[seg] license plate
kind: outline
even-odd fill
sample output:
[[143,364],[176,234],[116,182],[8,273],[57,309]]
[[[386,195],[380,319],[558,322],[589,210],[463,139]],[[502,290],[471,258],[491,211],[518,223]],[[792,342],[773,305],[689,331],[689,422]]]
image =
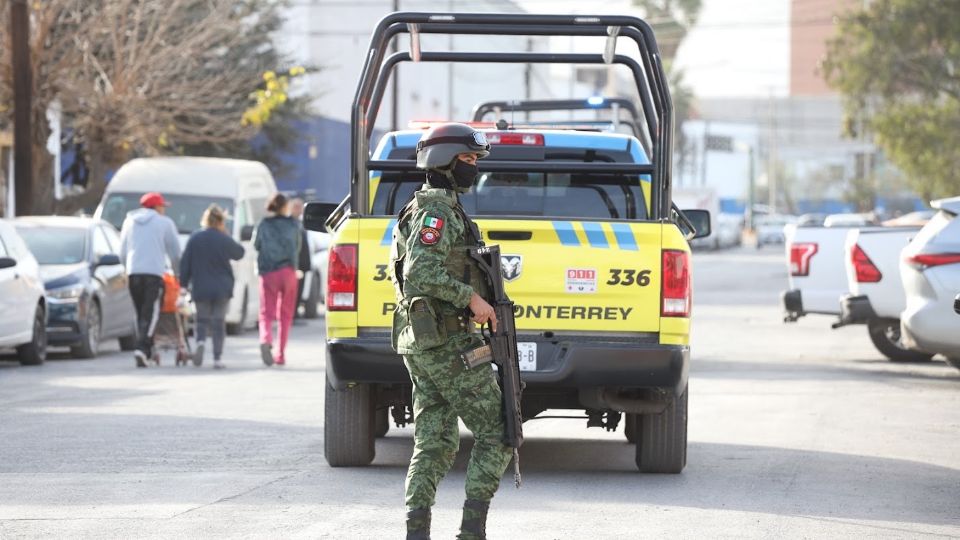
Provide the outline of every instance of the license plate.
[[537,367],[537,342],[522,342],[517,343],[519,366],[520,371],[536,371]]

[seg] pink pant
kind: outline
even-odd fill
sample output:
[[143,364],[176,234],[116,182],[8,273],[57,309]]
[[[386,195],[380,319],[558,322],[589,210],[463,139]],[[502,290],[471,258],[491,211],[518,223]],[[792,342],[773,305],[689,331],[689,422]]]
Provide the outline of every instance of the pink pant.
[[277,357],[278,362],[285,362],[285,348],[297,305],[298,280],[294,269],[290,267],[285,267],[260,276],[260,304],[259,321],[260,343],[272,344],[272,325],[274,321],[278,322],[278,333],[279,349]]

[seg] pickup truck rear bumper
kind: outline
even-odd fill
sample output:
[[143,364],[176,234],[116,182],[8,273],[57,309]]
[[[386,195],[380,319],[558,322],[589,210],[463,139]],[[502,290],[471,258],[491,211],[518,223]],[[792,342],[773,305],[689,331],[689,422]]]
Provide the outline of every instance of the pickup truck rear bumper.
[[876,313],[872,306],[868,296],[864,295],[848,295],[843,296],[840,300],[841,312],[839,322],[834,325],[834,328],[847,325],[856,324],[865,324],[872,320],[877,318]]
[[803,309],[803,305],[801,291],[796,289],[781,292],[781,303],[784,314],[784,322],[794,322],[806,314]]
[[[525,371],[522,378],[529,387],[572,388],[595,387],[656,388],[680,393],[686,385],[689,372],[689,347],[623,340],[603,341],[593,337],[582,340],[561,338],[528,338],[522,335],[517,341],[537,341],[537,371]],[[327,342],[326,368],[328,379],[335,389],[342,389],[353,383],[410,384],[410,379],[400,356],[394,353],[386,339],[357,338],[353,339],[332,339]]]

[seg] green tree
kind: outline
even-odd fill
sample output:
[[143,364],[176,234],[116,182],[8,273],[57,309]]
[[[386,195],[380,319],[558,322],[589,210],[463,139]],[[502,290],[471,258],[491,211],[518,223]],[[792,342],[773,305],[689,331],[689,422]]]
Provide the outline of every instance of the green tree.
[[[281,117],[278,111],[287,107],[286,90],[275,79],[273,89],[264,75],[288,63],[273,45],[272,36],[281,26],[280,0],[47,0],[31,3],[31,52],[35,76],[34,107],[34,208],[19,210],[34,213],[56,212],[68,213],[96,202],[104,191],[106,171],[136,156],[178,154],[193,146],[207,146],[213,154],[227,155],[262,129]],[[57,202],[52,198],[52,162],[44,147],[49,133],[43,114],[53,100],[62,104],[64,124],[72,130],[75,140],[83,144],[91,176],[85,191]],[[9,52],[0,52],[0,103],[9,102],[12,77]],[[0,43],[7,43],[8,15],[8,9],[0,10]]]
[[828,55],[822,66],[828,82],[843,94],[850,134],[870,133],[892,162],[905,172],[913,189],[926,199],[960,194],[960,92],[960,19],[957,15],[958,4],[952,1],[874,0],[866,8],[841,15],[835,36],[828,42]]

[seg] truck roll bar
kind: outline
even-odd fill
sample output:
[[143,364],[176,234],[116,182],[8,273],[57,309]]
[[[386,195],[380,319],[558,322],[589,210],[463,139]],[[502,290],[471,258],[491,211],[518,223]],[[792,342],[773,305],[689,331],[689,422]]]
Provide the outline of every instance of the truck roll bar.
[[[528,14],[448,13],[395,12],[383,17],[373,32],[352,106],[351,175],[350,207],[357,213],[368,209],[369,171],[395,166],[392,160],[370,162],[370,139],[387,81],[397,63],[402,61],[475,62],[625,64],[632,70],[643,110],[643,125],[652,147],[649,165],[635,166],[651,176],[655,195],[651,197],[651,218],[662,220],[670,220],[673,135],[673,107],[661,58],[651,26],[639,18],[627,16],[585,16]],[[490,51],[486,53],[446,52],[425,52],[420,50],[419,35],[424,33],[455,35],[595,36],[606,38],[606,45],[600,54],[561,54]],[[402,32],[411,35],[411,51],[385,56],[387,45]],[[539,170],[555,172],[582,172],[582,162],[555,162]],[[622,39],[633,41],[639,50],[639,62],[630,57],[616,54],[617,42]],[[514,165],[509,162],[483,163],[487,170]],[[589,165],[590,171],[601,172],[595,163]],[[408,162],[399,170],[409,170]]]
[[[630,127],[632,132],[640,141],[649,156],[651,149],[651,142],[646,138],[646,134],[641,128],[642,118],[633,100],[625,98],[610,98],[599,97],[584,99],[526,100],[489,101],[478,103],[472,111],[472,121],[481,123],[487,115],[501,113],[563,111],[611,110],[613,114],[612,121],[615,127],[621,123]],[[631,116],[629,121],[621,121],[618,115],[621,110],[626,112]],[[596,121],[580,121],[580,125],[595,125]],[[574,121],[569,124],[574,127],[578,123]]]

